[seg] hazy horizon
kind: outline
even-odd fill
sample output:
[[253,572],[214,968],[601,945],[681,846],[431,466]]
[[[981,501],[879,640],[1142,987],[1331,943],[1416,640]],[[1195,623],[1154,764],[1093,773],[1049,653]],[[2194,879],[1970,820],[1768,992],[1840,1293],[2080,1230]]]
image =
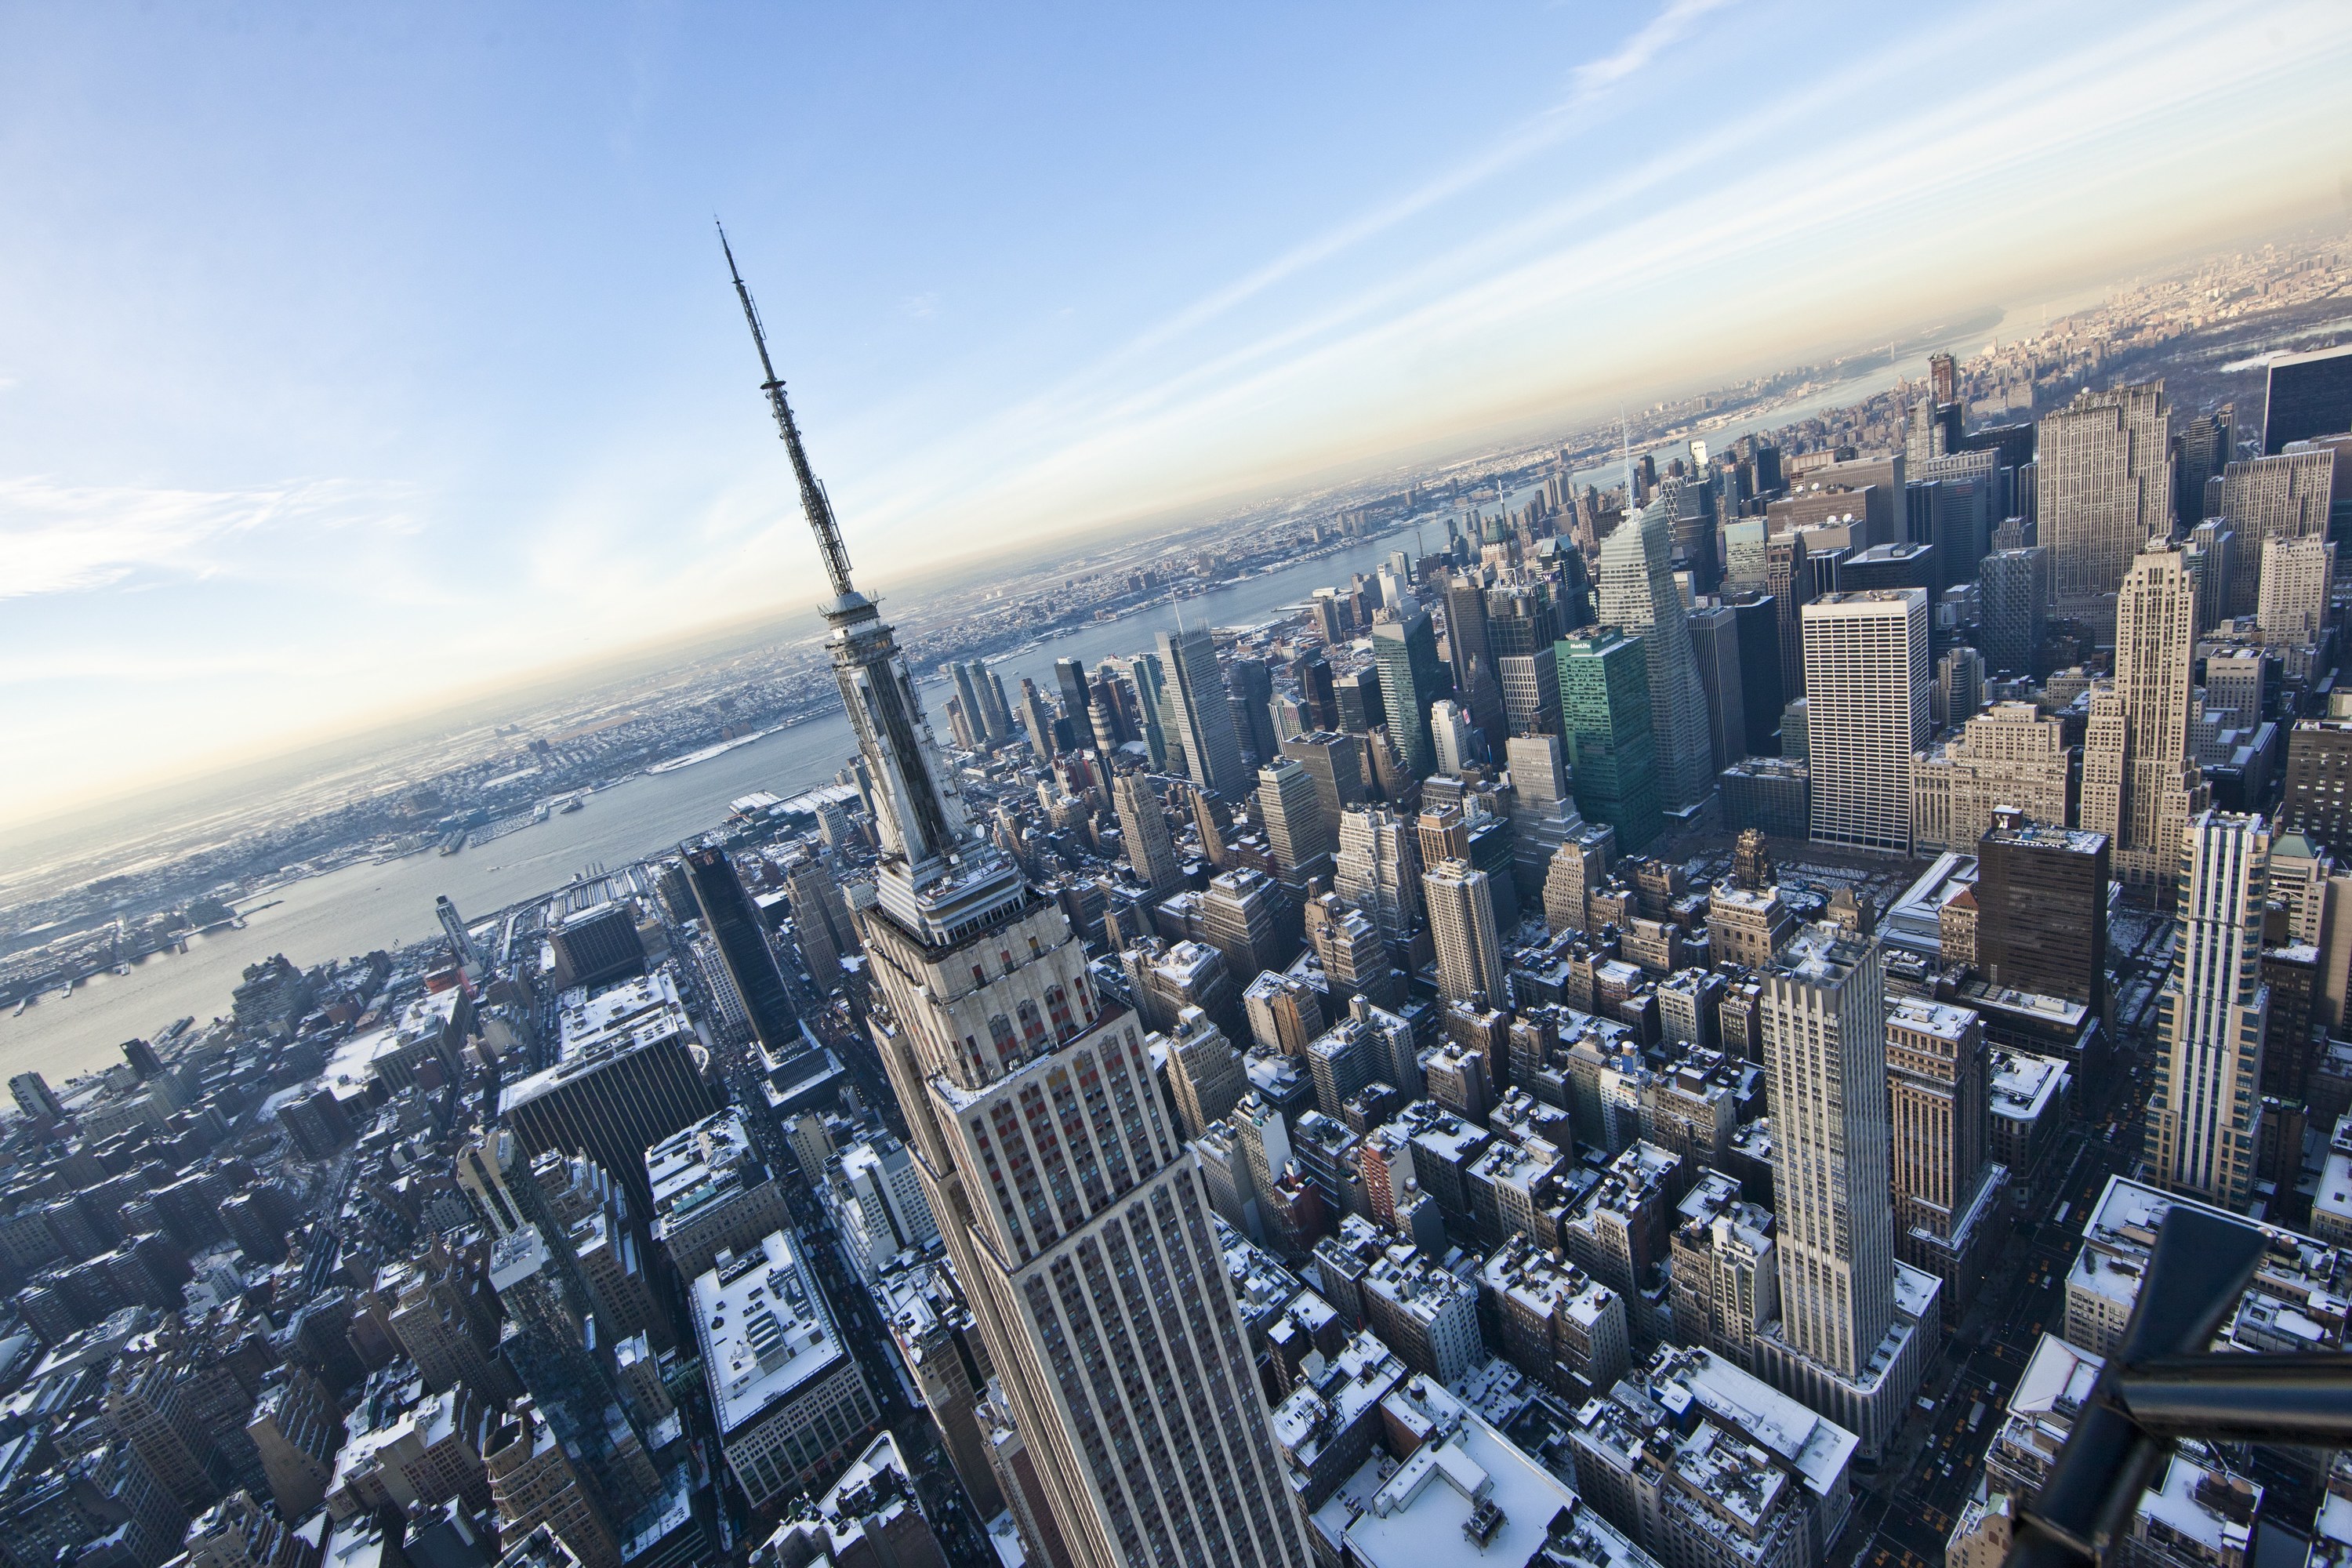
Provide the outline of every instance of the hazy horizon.
[[2352,14],[2326,5],[1984,7],[1956,16],[1674,0],[1331,26],[1319,16],[1231,15],[1204,28],[1141,19],[732,14],[717,22],[412,7],[221,28],[107,5],[16,15],[0,64],[0,677],[18,765],[0,776],[0,826],[14,843],[154,795],[612,674],[803,616],[819,581],[709,223],[725,216],[865,583],[919,595],[988,563],[1176,525],[1246,501],[1821,358],[1927,322],[2112,285],[2169,259],[2344,215],[2352,131],[2334,94],[2352,49]]

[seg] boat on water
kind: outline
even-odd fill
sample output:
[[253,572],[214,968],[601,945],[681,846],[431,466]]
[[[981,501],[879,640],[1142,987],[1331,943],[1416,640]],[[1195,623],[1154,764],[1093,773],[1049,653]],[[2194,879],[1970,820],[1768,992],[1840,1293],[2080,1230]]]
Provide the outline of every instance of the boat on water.
[[12,1012],[11,1016],[21,1016],[27,1006],[31,1005],[34,998],[29,994],[19,999]]
[[571,814],[582,810],[583,805],[583,797],[580,795],[573,795],[560,809],[560,814]]

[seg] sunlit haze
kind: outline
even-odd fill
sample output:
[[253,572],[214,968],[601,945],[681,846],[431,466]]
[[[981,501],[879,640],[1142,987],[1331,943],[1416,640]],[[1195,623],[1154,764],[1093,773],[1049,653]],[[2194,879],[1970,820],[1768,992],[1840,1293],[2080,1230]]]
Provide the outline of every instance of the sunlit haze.
[[726,221],[863,576],[874,587],[1077,530],[1109,529],[1574,421],[1958,317],[2007,309],[2004,337],[2032,331],[2042,300],[2078,297],[2165,259],[2343,215],[2352,184],[2352,8],[2338,4],[1830,6],[1681,0],[1499,8],[877,9],[863,7],[8,7],[0,38],[0,820],[19,821],[625,647],[766,612],[811,632],[820,578],[710,225]]

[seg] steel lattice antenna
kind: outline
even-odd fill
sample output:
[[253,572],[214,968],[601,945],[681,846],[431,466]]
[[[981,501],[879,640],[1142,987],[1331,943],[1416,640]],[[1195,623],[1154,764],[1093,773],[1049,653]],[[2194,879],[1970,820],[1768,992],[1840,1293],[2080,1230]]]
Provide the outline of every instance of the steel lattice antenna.
[[763,329],[746,283],[741,279],[720,224],[719,230],[733,281],[757,348],[764,377],[761,388],[767,395],[798,481],[804,512],[816,538],[836,600],[848,600],[856,594],[851,583],[849,561],[825,490],[813,474],[782,383],[773,371]]

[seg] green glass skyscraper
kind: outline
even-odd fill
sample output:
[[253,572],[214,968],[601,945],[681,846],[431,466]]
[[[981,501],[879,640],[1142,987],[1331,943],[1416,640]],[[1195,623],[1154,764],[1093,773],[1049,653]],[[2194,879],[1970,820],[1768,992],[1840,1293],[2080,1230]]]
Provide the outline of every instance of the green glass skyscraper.
[[1612,626],[1562,640],[1557,646],[1561,708],[1573,796],[1578,809],[1591,819],[1607,822],[1616,829],[1621,853],[1643,851],[1660,835],[1663,826],[1645,651],[1642,639]]
[[1435,768],[1435,752],[1429,724],[1429,704],[1445,694],[1447,685],[1430,616],[1424,612],[1416,612],[1405,620],[1378,623],[1373,628],[1372,646],[1389,730],[1409,773],[1414,779],[1426,778]]

